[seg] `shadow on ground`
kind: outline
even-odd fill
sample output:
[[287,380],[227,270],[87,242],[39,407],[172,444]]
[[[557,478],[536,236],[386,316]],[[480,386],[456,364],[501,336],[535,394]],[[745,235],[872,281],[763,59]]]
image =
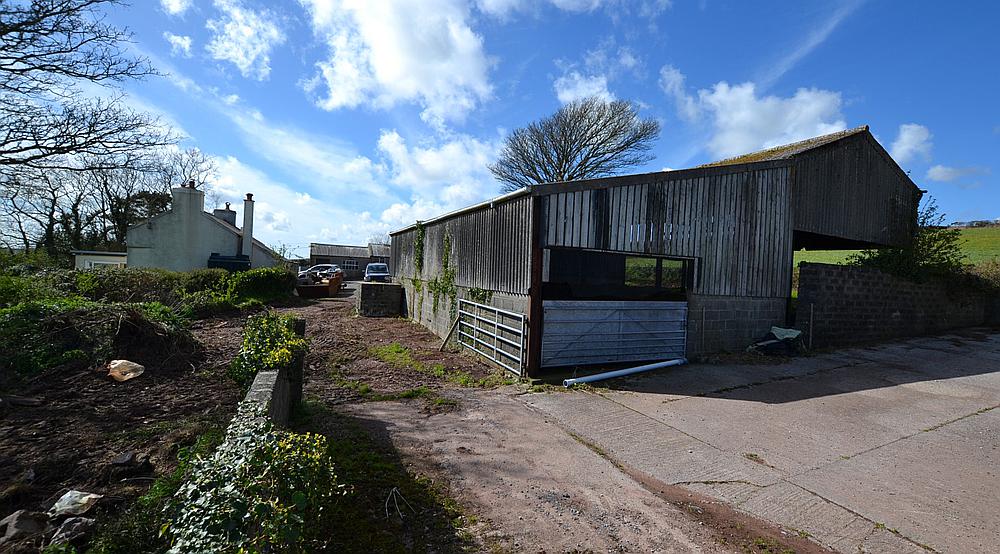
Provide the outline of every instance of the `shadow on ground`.
[[666,399],[697,396],[775,404],[930,381],[938,381],[1000,372],[1000,332],[994,329],[977,329],[957,334],[823,353],[775,364],[694,364],[672,367],[624,378],[597,383],[600,388],[665,395]]

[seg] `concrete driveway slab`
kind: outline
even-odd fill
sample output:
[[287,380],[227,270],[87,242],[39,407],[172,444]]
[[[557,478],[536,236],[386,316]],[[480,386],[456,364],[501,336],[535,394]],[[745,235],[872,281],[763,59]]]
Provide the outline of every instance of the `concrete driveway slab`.
[[691,365],[608,382],[595,393],[531,395],[525,401],[609,453],[618,463],[725,501],[751,513],[812,535],[820,543],[843,552],[997,552],[1000,546],[1000,334],[982,332],[910,340],[801,359],[778,365]]

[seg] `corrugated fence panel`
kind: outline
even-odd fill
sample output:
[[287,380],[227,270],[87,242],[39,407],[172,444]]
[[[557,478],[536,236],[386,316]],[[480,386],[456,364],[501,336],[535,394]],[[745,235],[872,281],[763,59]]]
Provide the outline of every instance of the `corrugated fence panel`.
[[530,281],[530,252],[531,196],[522,196],[424,226],[423,269],[418,276],[414,259],[416,228],[392,235],[391,256],[394,274],[399,278],[429,280],[441,276],[443,268],[445,235],[449,236],[452,247],[448,261],[455,269],[455,284],[462,287],[475,287],[490,291],[514,294],[527,294]]
[[686,356],[687,302],[633,302],[583,301],[544,301],[544,327],[542,339],[542,367],[548,367],[672,359]]

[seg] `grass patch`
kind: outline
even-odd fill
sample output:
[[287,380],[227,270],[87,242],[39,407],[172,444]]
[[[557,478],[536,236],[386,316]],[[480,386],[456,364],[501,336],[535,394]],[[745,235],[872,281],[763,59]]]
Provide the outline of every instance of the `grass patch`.
[[458,369],[449,370],[442,363],[429,366],[415,357],[412,350],[398,343],[394,342],[384,345],[376,346],[369,348],[369,355],[397,369],[409,369],[443,379],[463,387],[493,388],[499,386],[516,383],[517,379],[503,372],[498,371],[478,379],[469,372]]
[[[976,264],[1000,257],[1000,226],[992,227],[968,228],[961,229],[961,249],[966,257],[965,263]],[[858,253],[858,250],[841,250],[809,251],[801,250],[794,253],[794,266],[798,266],[802,262],[837,264],[844,264],[850,255]]]
[[411,474],[390,445],[379,443],[352,418],[330,411],[323,403],[308,399],[296,414],[293,424],[300,431],[318,432],[324,434],[339,477],[351,486],[351,492],[334,507],[331,517],[334,524],[328,549],[335,552],[375,552],[398,553],[415,551],[468,552],[476,546],[466,528],[476,523],[475,517],[465,514],[463,509],[448,493],[443,485],[426,476]]

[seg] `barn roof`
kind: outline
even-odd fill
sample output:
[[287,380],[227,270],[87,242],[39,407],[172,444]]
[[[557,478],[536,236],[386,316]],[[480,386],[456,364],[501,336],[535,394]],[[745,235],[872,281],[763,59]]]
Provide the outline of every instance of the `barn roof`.
[[869,130],[867,124],[855,128],[815,137],[792,143],[745,154],[705,164],[697,167],[708,167],[723,166],[766,161],[784,160],[805,152]]
[[390,244],[385,244],[369,243],[368,248],[371,257],[389,257],[390,253]]
[[365,246],[336,245],[331,244],[310,243],[310,253],[311,257],[341,257],[366,258],[370,257],[369,248]]

